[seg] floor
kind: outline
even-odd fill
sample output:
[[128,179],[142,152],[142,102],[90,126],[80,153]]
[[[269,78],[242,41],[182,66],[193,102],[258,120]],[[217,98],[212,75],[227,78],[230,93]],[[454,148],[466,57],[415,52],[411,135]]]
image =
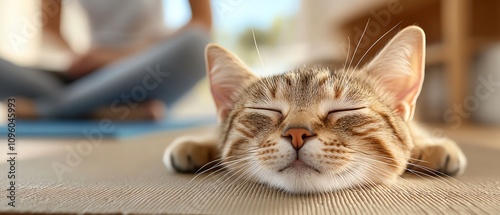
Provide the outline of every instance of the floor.
[[[500,169],[496,168],[499,150],[491,150],[499,146],[492,140],[499,135],[498,129],[488,129],[472,126],[465,126],[457,130],[445,130],[452,137],[463,138],[460,142],[470,162],[465,174],[456,178],[419,177],[406,175],[393,186],[382,186],[371,189],[352,189],[316,195],[291,195],[256,183],[238,183],[222,174],[209,175],[205,174],[195,179],[189,174],[168,174],[161,161],[163,150],[177,136],[196,133],[208,129],[204,127],[178,131],[160,132],[123,140],[101,139],[92,140],[72,139],[47,139],[39,140],[19,138],[17,167],[19,171],[16,180],[18,184],[18,205],[15,212],[21,212],[71,214],[85,212],[91,214],[113,214],[120,213],[157,214],[161,213],[178,214],[356,214],[454,214],[467,212],[469,214],[500,214]],[[0,172],[7,172],[8,164],[0,162]],[[1,204],[0,213],[13,209]],[[93,146],[85,145],[85,141],[93,142]],[[490,148],[474,146],[479,144]],[[7,186],[1,181],[0,186]]]
[[442,128],[444,134],[456,141],[462,143],[467,143],[473,145],[481,146],[491,148],[500,149],[500,127],[496,126],[491,126],[475,124],[467,124],[463,125],[457,129],[450,128],[444,125],[435,125],[428,125],[428,127],[435,128]]

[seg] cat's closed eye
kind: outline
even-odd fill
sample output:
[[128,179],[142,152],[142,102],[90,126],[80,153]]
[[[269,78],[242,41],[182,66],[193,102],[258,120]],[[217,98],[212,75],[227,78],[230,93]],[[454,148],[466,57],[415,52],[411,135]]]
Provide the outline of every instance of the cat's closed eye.
[[360,111],[367,109],[367,107],[363,106],[362,107],[344,108],[340,109],[336,109],[332,110],[327,113],[326,117],[333,120],[337,120],[345,116],[351,115]]
[[259,107],[247,107],[247,109],[264,113],[273,114],[280,116],[284,115],[283,114],[281,110],[271,108]]
[[336,113],[345,112],[354,111],[364,109],[367,107],[354,107],[356,108],[352,108],[336,109],[332,110],[328,112],[328,114],[332,114]]
[[360,107],[355,107],[343,108],[335,109],[335,108],[327,112],[326,116],[329,117],[334,117],[332,116],[340,117],[346,115],[348,115],[354,112],[366,109],[368,107],[362,106]]

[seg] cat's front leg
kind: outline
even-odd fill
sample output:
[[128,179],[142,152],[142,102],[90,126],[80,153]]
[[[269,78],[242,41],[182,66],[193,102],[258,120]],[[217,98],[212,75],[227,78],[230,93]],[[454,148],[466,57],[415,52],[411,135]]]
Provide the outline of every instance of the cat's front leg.
[[464,171],[467,163],[466,158],[462,151],[455,142],[447,138],[439,138],[427,137],[425,138],[418,138],[414,141],[415,147],[412,151],[412,158],[409,162],[408,169],[417,171],[427,175],[434,175],[429,171],[438,171],[447,175],[453,176],[462,174]]
[[212,165],[206,165],[218,158],[217,138],[211,136],[199,137],[187,136],[183,136],[185,137],[180,137],[174,140],[166,149],[163,157],[163,161],[167,169],[172,172],[193,173],[197,171],[203,167],[208,167]]

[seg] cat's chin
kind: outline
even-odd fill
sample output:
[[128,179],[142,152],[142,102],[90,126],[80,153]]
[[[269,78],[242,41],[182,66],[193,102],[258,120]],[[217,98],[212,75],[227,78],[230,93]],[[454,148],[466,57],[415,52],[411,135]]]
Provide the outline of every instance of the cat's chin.
[[297,194],[318,193],[331,192],[349,188],[353,185],[352,183],[361,184],[363,183],[361,181],[353,182],[350,184],[339,182],[329,177],[326,177],[318,173],[313,170],[309,170],[304,172],[299,173],[292,170],[289,170],[280,177],[279,176],[280,180],[270,181],[267,183],[271,186],[287,192]]
[[313,173],[321,174],[321,171],[318,169],[312,166],[307,164],[300,160],[296,160],[282,169],[278,170],[279,173],[290,174],[294,174],[298,176],[300,176],[306,174],[315,174]]
[[[335,173],[327,171],[319,171],[305,165],[300,164],[298,165],[291,165],[287,167],[282,171],[270,172],[263,174],[259,181],[284,191],[291,193],[297,194],[318,193],[333,192],[346,189],[368,185],[379,184],[395,180],[397,178],[397,174],[389,176],[383,179],[378,177],[376,179],[369,176],[369,172],[362,168],[353,168],[352,171],[346,171],[338,173]],[[369,182],[367,178],[371,178]]]

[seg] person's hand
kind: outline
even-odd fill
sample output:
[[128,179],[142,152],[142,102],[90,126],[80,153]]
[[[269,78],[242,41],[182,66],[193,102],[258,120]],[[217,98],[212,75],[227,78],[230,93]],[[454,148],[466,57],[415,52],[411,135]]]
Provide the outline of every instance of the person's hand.
[[74,54],[73,50],[72,49],[66,40],[59,34],[52,32],[43,32],[42,37],[42,41],[43,41],[42,45],[44,45],[43,49],[49,48],[57,50],[55,51],[60,51],[65,52],[70,54]]
[[72,64],[68,70],[68,75],[75,78],[81,77],[94,71],[119,59],[123,58],[131,53],[130,49],[120,48],[108,48],[96,47],[90,49],[87,53],[81,56],[75,58]]

